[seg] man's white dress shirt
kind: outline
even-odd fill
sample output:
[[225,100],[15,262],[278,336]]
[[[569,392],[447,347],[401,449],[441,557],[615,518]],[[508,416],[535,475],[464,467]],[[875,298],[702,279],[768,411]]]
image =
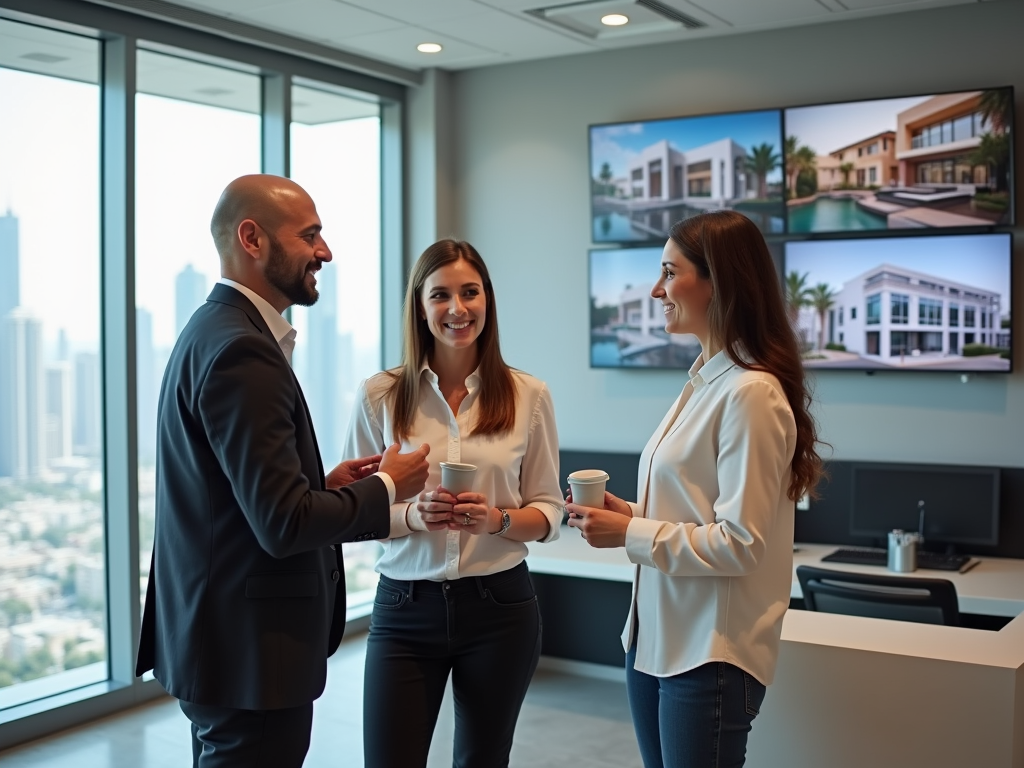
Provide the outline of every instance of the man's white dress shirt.
[[769,373],[744,370],[721,351],[704,364],[700,357],[689,371],[690,379],[641,454],[637,498],[626,534],[626,554],[637,567],[630,613],[621,639],[627,651],[636,642],[635,670],[664,678],[687,671],[711,661],[725,661],[741,668],[766,685],[773,680],[783,617],[789,603],[795,503],[787,497],[796,438],[795,419],[779,381]]
[[[465,380],[469,392],[454,415],[440,390],[436,374],[425,364],[420,371],[420,400],[409,436],[401,444],[403,453],[428,443],[430,471],[425,489],[432,490],[440,484],[440,461],[476,464],[475,491],[484,494],[490,506],[509,509],[536,508],[548,519],[550,530],[544,541],[554,540],[559,534],[563,505],[558,476],[558,444],[553,404],[546,384],[527,374],[512,370],[517,390],[514,428],[504,435],[471,435],[479,415],[480,377],[476,371]],[[393,579],[437,581],[492,574],[508,570],[524,560],[528,552],[526,544],[488,533],[475,535],[460,531],[411,531],[406,522],[406,508],[415,498],[393,504],[390,538],[382,542],[384,550],[375,570]],[[363,382],[358,390],[344,453],[346,457],[381,452],[393,442],[393,417],[385,397],[392,379],[383,372]]]

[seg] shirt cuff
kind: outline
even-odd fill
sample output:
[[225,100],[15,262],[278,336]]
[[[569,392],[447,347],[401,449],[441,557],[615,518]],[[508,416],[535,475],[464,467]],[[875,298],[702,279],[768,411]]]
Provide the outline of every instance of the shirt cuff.
[[408,508],[412,502],[401,501],[401,502],[391,504],[390,511],[390,532],[388,538],[393,539],[409,535],[414,531],[408,526],[407,519],[407,512]]
[[666,522],[642,517],[635,517],[629,521],[626,533],[625,549],[628,559],[635,564],[656,567],[653,556],[654,544],[658,534]]
[[563,517],[562,507],[545,502],[524,502],[522,506],[535,508],[540,511],[549,522],[549,532],[544,538],[539,540],[539,543],[548,543],[559,538],[562,519]]
[[[380,478],[384,483],[387,489],[389,497],[389,505],[395,505],[396,489],[395,484],[391,477],[386,473],[382,472],[377,472],[373,475]],[[392,526],[394,525],[394,521],[392,519]]]

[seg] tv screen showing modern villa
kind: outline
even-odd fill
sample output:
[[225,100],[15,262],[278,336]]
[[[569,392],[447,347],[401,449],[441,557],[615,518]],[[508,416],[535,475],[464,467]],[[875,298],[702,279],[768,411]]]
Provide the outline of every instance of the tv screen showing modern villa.
[[783,164],[781,111],[771,110],[598,125],[590,126],[590,160],[593,243],[664,243],[671,224],[705,210],[726,208],[738,210],[753,220],[764,233],[784,233]]
[[784,157],[788,233],[801,233],[899,229],[962,228],[1013,224],[1013,88],[1001,88],[833,104],[786,109]]
[[1006,372],[1011,371],[1011,234],[989,233],[823,240],[790,241],[785,244],[784,282],[787,307],[799,338],[806,367],[817,369]]
[[[695,336],[670,334],[664,330],[665,321],[661,300],[652,298],[651,292],[661,273],[662,247],[635,247],[631,248],[592,249],[589,254],[590,319],[590,363],[592,368],[668,368],[688,370],[701,352],[700,344]],[[781,244],[769,242],[768,247],[776,264],[782,263]]]

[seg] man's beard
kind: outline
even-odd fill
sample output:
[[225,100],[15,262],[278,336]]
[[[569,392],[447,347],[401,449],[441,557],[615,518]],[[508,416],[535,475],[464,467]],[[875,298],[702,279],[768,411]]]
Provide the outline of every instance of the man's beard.
[[319,293],[317,289],[307,287],[305,282],[307,263],[298,274],[294,274],[288,257],[279,241],[268,233],[269,242],[271,247],[266,266],[265,275],[268,282],[285,296],[293,304],[303,306],[313,306],[319,298]]

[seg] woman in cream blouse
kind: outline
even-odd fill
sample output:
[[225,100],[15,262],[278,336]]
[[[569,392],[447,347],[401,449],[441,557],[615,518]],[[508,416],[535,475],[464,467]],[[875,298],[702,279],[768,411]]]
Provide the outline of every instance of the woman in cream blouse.
[[[563,501],[558,484],[558,447],[552,399],[543,382],[506,366],[500,354],[494,293],[484,261],[469,243],[445,239],[426,249],[412,270],[405,303],[403,364],[370,378],[359,389],[345,455],[362,456],[381,452],[393,443],[409,446],[430,445],[428,492],[392,506],[390,534],[376,568],[381,575],[371,619],[365,664],[364,701],[364,751],[366,768],[420,768],[426,765],[430,742],[447,681],[451,674],[455,704],[455,765],[484,768],[507,767],[515,723],[540,653],[540,620],[536,598],[526,567],[527,541],[550,541],[558,536]],[[453,496],[439,485],[441,461],[477,465],[474,492]]]
[[721,768],[744,765],[747,736],[774,673],[783,616],[789,604],[795,500],[812,490],[822,470],[797,341],[787,315],[776,271],[762,235],[749,219],[733,211],[713,211],[676,223],[664,248],[661,275],[651,294],[663,304],[667,332],[696,335],[702,349],[678,398],[655,431],[641,456],[636,504],[606,493],[604,510],[569,504],[570,524],[594,547],[623,547],[636,567],[632,604],[623,634],[631,711],[645,768]]

